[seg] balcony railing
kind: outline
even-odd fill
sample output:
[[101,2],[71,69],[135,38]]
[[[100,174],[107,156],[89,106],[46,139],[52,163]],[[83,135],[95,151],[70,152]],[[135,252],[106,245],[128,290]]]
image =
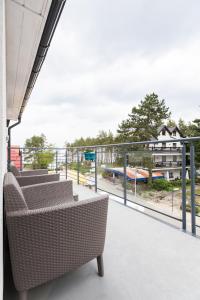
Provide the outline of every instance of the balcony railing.
[[177,152],[181,153],[182,151],[182,147],[170,147],[160,146],[156,146],[154,147],[149,147],[149,151],[150,150],[154,152]]
[[180,161],[175,162],[173,161],[169,161],[165,162],[155,162],[155,168],[161,168],[159,167],[164,168],[176,168],[176,167],[180,168],[182,164],[182,162]]
[[[180,164],[181,170],[180,178],[173,176],[177,179],[169,184],[161,170],[155,170],[155,164],[153,161],[152,151],[147,148],[147,144],[152,144],[152,141],[104,145],[58,148],[11,148],[11,159],[19,169],[44,168],[48,167],[49,172],[59,172],[62,179],[71,179],[77,184],[86,186],[97,191],[109,192],[118,201],[123,202],[124,205],[130,206],[137,210],[144,210],[150,214],[159,217],[164,220],[170,220],[181,224],[184,231],[186,227],[191,225],[192,234],[196,235],[196,228],[200,226],[199,210],[197,209],[200,202],[196,194],[200,194],[200,186],[196,175],[195,160],[195,154],[196,142],[200,141],[200,137],[176,140],[182,143],[181,152],[182,162],[170,162],[170,164]],[[155,140],[154,144],[159,143]]]

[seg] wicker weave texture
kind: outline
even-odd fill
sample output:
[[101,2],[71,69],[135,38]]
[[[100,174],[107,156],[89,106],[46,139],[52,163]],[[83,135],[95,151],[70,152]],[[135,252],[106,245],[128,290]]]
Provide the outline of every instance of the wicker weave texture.
[[60,178],[60,174],[45,174],[47,175],[43,175],[25,176],[20,176],[16,177],[18,182],[20,186],[24,186],[36,184],[47,182],[58,181]]
[[60,276],[66,272],[73,270],[102,254],[104,248],[106,228],[108,203],[108,196],[98,196],[84,201],[76,202],[73,199],[72,181],[66,181],[37,184],[33,186],[20,187],[16,179],[12,173],[6,173],[4,181],[4,188],[6,215],[11,260],[13,276],[17,291],[24,291]]
[[106,228],[108,201],[108,196],[103,195],[88,200],[77,202],[72,202],[54,207],[25,211],[11,212],[7,214],[7,219],[9,242],[13,274],[15,285],[18,291],[27,290],[48,281],[60,276],[66,272],[73,270],[102,254],[104,247]]
[[48,169],[41,169],[33,170],[23,171],[19,171],[13,162],[11,162],[10,165],[10,170],[16,177],[19,176],[26,176],[41,175],[48,174]]
[[16,179],[13,175],[12,173],[6,173],[4,179],[4,192],[5,204],[5,208],[7,212],[11,211],[24,210],[28,209],[23,193]]
[[35,170],[31,170],[23,171],[20,172],[21,176],[28,176],[37,175],[41,175],[48,174],[48,169],[39,169]]
[[69,181],[62,181],[45,183],[37,184],[35,185],[22,187],[23,194],[25,198],[26,202],[27,205],[29,209],[34,209],[38,208],[54,206],[72,201],[74,201],[73,195],[72,182],[72,181],[67,180]]

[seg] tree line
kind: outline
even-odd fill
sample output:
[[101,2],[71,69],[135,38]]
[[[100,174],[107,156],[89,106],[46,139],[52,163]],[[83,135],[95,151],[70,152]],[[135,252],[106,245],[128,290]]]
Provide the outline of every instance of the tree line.
[[121,122],[118,126],[117,131],[115,135],[110,131],[100,130],[96,137],[77,138],[71,143],[66,143],[67,146],[90,146],[103,144],[107,144],[129,142],[145,141],[149,140],[153,138],[157,139],[158,135],[158,130],[160,126],[164,124],[169,127],[173,127],[178,126],[181,132],[184,137],[189,137],[200,136],[200,119],[196,119],[190,122],[185,122],[182,118],[176,123],[171,117],[172,114],[164,99],[159,99],[158,95],[154,93],[145,96],[144,100],[141,100],[138,106],[134,106],[131,111],[128,115],[126,119]]
[[[159,127],[164,124],[170,127],[178,126],[183,136],[188,137],[200,136],[200,119],[196,119],[190,122],[186,122],[182,119],[180,119],[177,124],[171,117],[171,112],[164,99],[159,99],[158,95],[153,93],[145,96],[145,97],[138,105],[133,107],[126,119],[119,124],[115,135],[110,131],[101,130],[96,137],[77,138],[71,143],[66,142],[66,146],[70,147],[104,145],[127,142],[147,141],[152,138],[157,139]],[[48,143],[45,135],[41,134],[40,136],[33,136],[25,141],[25,148],[30,148],[26,152],[25,158],[28,164],[29,161],[33,168],[45,168],[54,161],[55,153],[53,150],[47,149],[43,149],[52,147],[52,145]],[[145,161],[142,162],[148,169],[152,169],[152,162],[150,158],[144,156]],[[196,158],[197,162],[200,163],[200,142],[195,143],[197,153]],[[31,149],[32,148],[37,148],[37,150]]]

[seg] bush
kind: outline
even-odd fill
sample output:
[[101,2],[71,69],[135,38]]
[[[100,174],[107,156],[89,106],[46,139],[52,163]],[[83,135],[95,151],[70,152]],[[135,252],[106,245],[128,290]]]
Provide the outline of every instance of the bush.
[[[181,187],[182,185],[182,180],[180,179],[176,179],[172,181],[171,182],[172,187]],[[191,181],[188,179],[186,179],[186,185],[189,185]]]
[[103,178],[111,178],[113,176],[111,172],[108,172],[104,170],[101,175],[102,175]]
[[[181,188],[182,184],[182,180],[181,179],[177,179],[172,181],[168,181],[165,179],[157,179],[152,182],[152,188],[158,191],[163,191],[161,190],[170,191],[174,188]],[[191,181],[188,178],[186,181],[186,185],[189,185]]]
[[34,153],[33,158],[33,160],[32,165],[33,169],[44,169],[48,168],[49,164],[51,164],[54,160],[54,158],[55,154],[51,151],[49,150],[45,150],[47,151],[39,152]]
[[172,187],[181,187],[182,183],[182,180],[180,179],[176,179],[172,181],[171,182]]
[[170,182],[165,179],[157,179],[153,181],[151,186],[153,190],[154,189],[158,191],[162,191],[164,190],[166,191],[170,191],[172,189],[172,185],[171,182]]
[[[88,164],[81,164],[80,162],[79,166],[79,170],[81,174],[84,174],[90,172],[91,168],[88,166],[86,165]],[[77,162],[73,162],[69,164],[69,169],[73,170],[78,171],[78,164]]]
[[[127,181],[126,184],[126,189],[128,190],[132,190],[133,192],[134,188],[134,183],[129,181]],[[124,182],[122,182],[122,186],[124,189],[125,185]]]

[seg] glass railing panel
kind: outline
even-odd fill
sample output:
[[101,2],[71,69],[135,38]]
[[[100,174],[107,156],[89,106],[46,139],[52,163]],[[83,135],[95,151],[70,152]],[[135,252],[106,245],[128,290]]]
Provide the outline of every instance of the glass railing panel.
[[114,197],[116,197],[117,200],[124,201],[124,191],[123,184],[124,180],[123,176],[124,170],[124,162],[123,149],[120,147],[99,147],[97,150],[97,177],[98,189],[109,193]]
[[[157,212],[161,214],[165,214],[179,219],[181,218],[181,212],[180,208],[181,200],[181,181],[178,186],[172,184],[169,174],[170,171],[167,169],[166,165],[162,164],[158,169],[156,161],[155,163],[155,156],[152,155],[152,151],[144,146],[139,147],[135,147],[135,149],[128,149],[127,156],[127,181],[126,185],[127,189],[127,199],[137,205],[139,205],[150,212]],[[180,170],[179,173],[180,176]]]
[[[172,219],[181,221],[184,214],[184,207],[181,200],[185,199],[186,207],[186,216],[187,228],[192,227],[195,219],[197,229],[200,227],[200,138],[188,139],[180,140],[181,147],[175,149],[175,147],[166,148],[156,146],[157,141],[152,142],[128,143],[113,145],[86,146],[61,148],[26,148],[12,147],[12,152],[11,159],[19,170],[44,169],[48,168],[49,173],[60,173],[61,180],[66,178],[70,179],[74,182],[94,190],[108,192],[113,198],[122,202],[126,205],[130,205],[140,209],[151,214],[165,218],[169,217]],[[186,183],[185,193],[183,187],[184,180]],[[193,155],[194,159],[191,158],[191,149],[193,149]],[[191,212],[195,211],[195,218]],[[184,161],[182,157],[187,157]],[[185,170],[185,177],[183,170]]]
[[76,149],[68,149],[67,152],[66,167],[67,179],[70,180],[71,180],[76,183],[78,182],[78,155]]

